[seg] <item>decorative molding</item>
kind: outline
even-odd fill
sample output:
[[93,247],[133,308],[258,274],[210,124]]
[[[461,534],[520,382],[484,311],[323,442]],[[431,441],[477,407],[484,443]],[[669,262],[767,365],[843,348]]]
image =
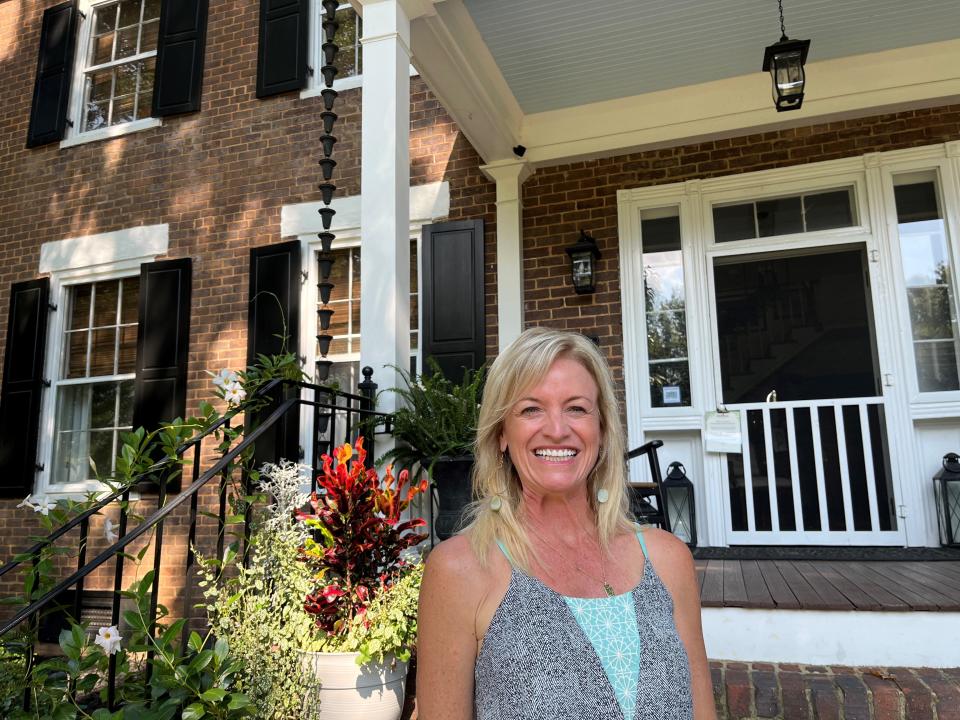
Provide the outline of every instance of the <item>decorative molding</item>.
[[93,268],[126,262],[137,264],[167,253],[169,244],[169,225],[144,226],[44,243],[41,247],[38,273],[44,274]]
[[[410,187],[410,226],[417,226],[448,216],[450,206],[450,190],[447,181],[426,184]],[[281,211],[281,226],[280,237],[285,238],[321,232],[323,228],[318,212],[321,207],[326,207],[319,201],[282,206]],[[344,197],[336,197],[332,206],[336,211],[332,221],[330,231],[336,233],[360,228],[361,206],[361,195]]]
[[960,400],[933,403],[925,402],[919,402],[911,403],[910,408],[910,415],[913,420],[944,420],[960,418]]

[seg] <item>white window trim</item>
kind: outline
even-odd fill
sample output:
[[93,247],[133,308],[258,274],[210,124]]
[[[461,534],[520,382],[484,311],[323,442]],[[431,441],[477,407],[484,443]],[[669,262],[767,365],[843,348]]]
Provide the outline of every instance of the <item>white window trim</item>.
[[135,133],[162,125],[162,119],[151,117],[86,132],[81,131],[84,115],[85,60],[88,56],[92,32],[94,10],[96,6],[114,0],[78,0],[77,9],[81,14],[78,22],[77,41],[74,53],[73,76],[71,81],[67,130],[66,137],[60,143],[61,149]]
[[[66,318],[63,310],[69,289],[80,284],[138,276],[141,263],[154,261],[157,256],[167,253],[169,242],[169,226],[165,224],[130,228],[117,231],[44,243],[41,247],[39,273],[50,273],[50,300],[59,310],[51,312],[47,330],[44,378],[53,379],[59,374]],[[103,485],[94,481],[71,483],[54,486],[51,481],[56,419],[56,393],[51,390],[42,395],[38,456],[38,461],[44,468],[35,476],[34,493],[40,497],[81,499],[88,493],[103,490]],[[128,374],[111,378],[128,378]]]
[[[325,87],[320,70],[323,64],[321,43],[323,10],[320,0],[310,0],[310,25],[308,47],[308,64],[312,69],[312,73],[308,73],[307,87],[300,93],[300,98],[304,99],[321,96],[321,92]],[[351,76],[334,79],[333,89],[339,92],[363,87],[363,75],[361,73]],[[409,67],[409,77],[418,76],[418,72],[411,63]],[[348,2],[341,2],[337,10],[352,6],[352,4]],[[357,7],[353,6],[359,17],[363,16]]]

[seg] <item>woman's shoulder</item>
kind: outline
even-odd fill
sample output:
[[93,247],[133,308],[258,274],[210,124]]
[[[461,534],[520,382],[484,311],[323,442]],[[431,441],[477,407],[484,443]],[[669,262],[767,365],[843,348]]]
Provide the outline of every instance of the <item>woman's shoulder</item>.
[[466,589],[472,586],[484,584],[489,573],[489,566],[485,567],[477,555],[470,538],[468,534],[458,534],[438,544],[429,552],[426,562],[426,572],[438,579],[457,584]]
[[648,527],[642,530],[644,541],[653,567],[665,585],[672,591],[684,591],[688,589],[691,579],[695,582],[695,569],[693,557],[687,545],[671,533],[657,528]]

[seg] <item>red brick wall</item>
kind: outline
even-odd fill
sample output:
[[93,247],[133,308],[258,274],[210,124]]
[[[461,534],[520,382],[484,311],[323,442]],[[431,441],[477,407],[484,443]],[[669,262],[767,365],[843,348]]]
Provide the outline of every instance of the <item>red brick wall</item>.
[[[248,249],[280,241],[280,212],[283,205],[317,200],[321,99],[300,99],[296,92],[259,101],[255,96],[258,3],[229,0],[210,4],[201,112],[163,120],[163,127],[61,150],[57,144],[29,150],[25,148],[42,13],[53,1],[14,0],[0,4],[0,318],[6,318],[10,283],[36,277],[42,242],[144,225],[169,223],[170,256],[194,258],[192,330],[187,412],[194,413],[200,400],[210,398],[209,369],[244,366],[246,359]],[[411,79],[411,184],[449,181],[452,219],[483,217],[486,221],[490,263],[494,256],[494,187],[481,175],[479,157],[419,78]],[[360,193],[360,89],[342,92],[336,106],[335,182],[340,196]],[[13,509],[14,502],[0,501],[0,560],[23,548],[35,526],[30,511]],[[0,332],[0,354],[6,334]],[[10,585],[0,584],[0,596]],[[183,537],[177,550],[185,550]]]
[[[622,381],[623,361],[616,194],[619,190],[824,161],[868,153],[935,144],[960,138],[960,105],[889,114],[705,142],[539,169],[523,186],[524,293],[526,326],[542,325],[567,328],[598,336],[617,379]],[[599,262],[596,294],[577,296],[570,286],[568,258],[563,249],[577,240],[580,227],[595,237],[603,255]],[[488,288],[495,278],[490,274]]]

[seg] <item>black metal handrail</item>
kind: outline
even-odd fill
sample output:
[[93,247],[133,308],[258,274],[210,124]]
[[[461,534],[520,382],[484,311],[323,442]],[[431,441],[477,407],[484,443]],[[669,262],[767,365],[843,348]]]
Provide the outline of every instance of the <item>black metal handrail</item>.
[[[282,419],[290,413],[299,413],[302,406],[312,408],[314,420],[313,445],[313,464],[317,465],[324,446],[329,451],[337,441],[335,434],[340,427],[345,441],[353,439],[351,433],[359,431],[368,434],[367,447],[373,452],[372,428],[390,425],[390,415],[375,411],[376,384],[371,381],[372,370],[364,368],[365,381],[360,384],[361,395],[299,381],[275,380],[264,385],[257,395],[266,395],[279,389],[296,391],[296,395],[282,400],[273,399],[273,405],[259,411],[255,427],[246,430],[240,442],[228,449],[202,474],[200,468],[203,439],[226,427],[237,413],[252,410],[249,402],[226,414],[204,432],[179,445],[175,457],[153,465],[122,490],[112,493],[18,556],[20,560],[4,566],[4,573],[32,558],[37,586],[36,565],[41,551],[74,528],[81,527],[80,551],[76,571],[18,611],[0,627],[1,638],[29,618],[33,632],[38,630],[40,613],[65,592],[75,588],[74,620],[80,621],[80,598],[85,578],[112,559],[116,559],[111,620],[115,626],[119,621],[124,552],[127,547],[154,529],[154,569],[160,569],[164,520],[188,502],[190,515],[186,574],[188,578],[193,566],[199,491],[215,478],[219,478],[217,552],[222,558],[226,525],[226,501],[230,474],[237,466],[232,464],[267,433],[277,430]],[[89,561],[85,558],[90,517],[117,499],[122,499],[117,540]],[[131,531],[127,531],[127,506],[132,485],[161,472],[157,509]],[[192,483],[167,501],[167,481],[171,470],[180,467],[180,459],[192,449],[194,453]],[[116,658],[111,656],[108,681],[108,704],[112,709],[115,700]],[[151,622],[155,621],[158,604],[160,572],[155,572],[150,600]],[[183,617],[190,617],[191,587],[187,581],[183,594]],[[248,555],[250,506],[244,517],[244,556]],[[240,467],[244,495],[250,495],[249,475],[245,468]],[[318,431],[321,413],[328,417],[327,427],[322,433]],[[33,648],[27,648],[28,671],[34,660]],[[313,399],[304,398],[304,390],[312,392]],[[344,422],[337,426],[340,414]],[[149,685],[149,662],[146,681]],[[187,632],[181,640],[186,643]]]
[[[29,548],[18,554],[14,558],[38,553],[77,526],[87,521],[91,517],[128,492],[129,487],[123,487],[102,498],[93,505],[71,519]],[[243,406],[238,406],[228,412],[209,428],[199,435],[185,442],[176,448],[175,453],[177,457],[184,455],[189,448],[228,424],[234,416],[245,411]],[[155,475],[175,463],[174,458],[167,456],[147,468],[139,477]],[[251,396],[251,400],[271,391],[284,381],[275,378],[259,388]],[[0,567],[0,577],[17,567],[25,561],[13,559]],[[136,484],[136,479],[130,484]]]

